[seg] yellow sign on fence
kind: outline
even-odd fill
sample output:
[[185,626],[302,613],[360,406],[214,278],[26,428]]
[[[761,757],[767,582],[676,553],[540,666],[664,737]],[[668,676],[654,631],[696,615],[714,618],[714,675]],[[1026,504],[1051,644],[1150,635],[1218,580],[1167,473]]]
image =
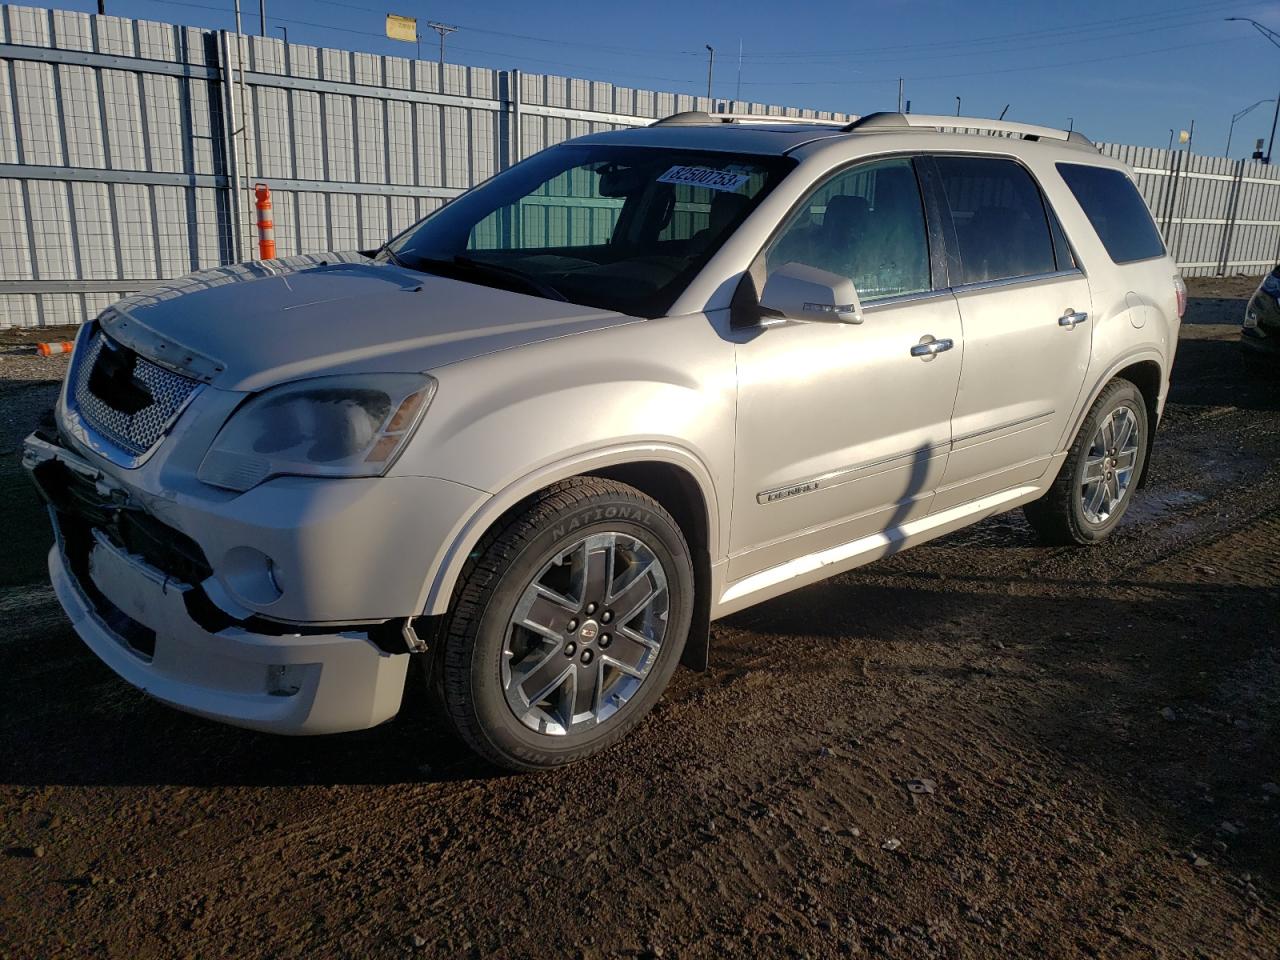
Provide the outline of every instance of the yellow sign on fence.
[[386,19],[386,36],[392,39],[410,42],[415,42],[418,38],[416,27],[416,18],[392,14],[387,14]]

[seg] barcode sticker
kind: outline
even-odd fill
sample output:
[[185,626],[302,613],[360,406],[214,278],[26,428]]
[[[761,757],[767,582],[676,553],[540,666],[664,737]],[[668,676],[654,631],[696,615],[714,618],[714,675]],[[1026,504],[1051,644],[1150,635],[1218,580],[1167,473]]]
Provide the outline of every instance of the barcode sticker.
[[672,167],[658,178],[658,182],[700,187],[726,192],[735,191],[749,180],[749,175],[729,172],[702,167],[677,165]]

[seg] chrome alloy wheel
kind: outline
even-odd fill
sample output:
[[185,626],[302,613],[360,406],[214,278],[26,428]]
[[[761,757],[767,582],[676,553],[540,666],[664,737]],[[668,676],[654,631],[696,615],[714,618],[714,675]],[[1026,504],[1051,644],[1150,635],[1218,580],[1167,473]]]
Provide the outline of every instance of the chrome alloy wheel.
[[580,732],[605,722],[635,694],[655,664],[666,631],[669,605],[666,573],[654,550],[642,540],[624,533],[604,532],[590,535],[565,548],[541,569],[522,594],[508,626],[501,667],[501,680],[508,705],[523,724],[538,733],[560,735]]
[[1139,435],[1137,417],[1128,406],[1119,406],[1102,419],[1090,443],[1084,466],[1080,495],[1084,516],[1090,523],[1099,524],[1107,521],[1124,498],[1134,478],[1134,469],[1137,462]]

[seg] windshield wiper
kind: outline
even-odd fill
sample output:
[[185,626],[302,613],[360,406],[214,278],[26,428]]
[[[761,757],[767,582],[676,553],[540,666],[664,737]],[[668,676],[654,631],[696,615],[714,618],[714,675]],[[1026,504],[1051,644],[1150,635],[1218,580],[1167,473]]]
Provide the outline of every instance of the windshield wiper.
[[408,267],[390,247],[390,240],[379,249],[378,254],[385,254],[390,261],[395,265],[402,268]]
[[398,265],[406,269],[435,274],[463,280],[466,275],[474,276],[481,275],[496,279],[502,287],[514,286],[546,298],[567,303],[568,298],[552,285],[515,269],[460,255],[448,259],[413,256],[402,258],[388,251],[389,257]]
[[567,303],[567,297],[552,284],[507,266],[479,260],[467,256],[459,255],[453,258],[453,262],[467,268],[486,273],[495,274],[514,280],[543,297]]

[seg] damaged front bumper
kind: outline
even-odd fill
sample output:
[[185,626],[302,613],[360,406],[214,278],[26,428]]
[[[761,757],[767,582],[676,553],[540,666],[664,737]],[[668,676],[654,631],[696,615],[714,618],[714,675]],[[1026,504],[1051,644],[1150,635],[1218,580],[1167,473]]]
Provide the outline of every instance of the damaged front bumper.
[[217,585],[197,543],[136,507],[126,489],[51,437],[34,434],[24,443],[24,464],[49,505],[57,541],[48,558],[54,590],[81,638],[114,672],[152,696],[185,711],[240,726],[284,734],[330,733],[371,727],[396,715],[402,701],[409,658],[403,622],[330,627],[286,623],[253,616],[238,619],[226,613],[205,591]]

